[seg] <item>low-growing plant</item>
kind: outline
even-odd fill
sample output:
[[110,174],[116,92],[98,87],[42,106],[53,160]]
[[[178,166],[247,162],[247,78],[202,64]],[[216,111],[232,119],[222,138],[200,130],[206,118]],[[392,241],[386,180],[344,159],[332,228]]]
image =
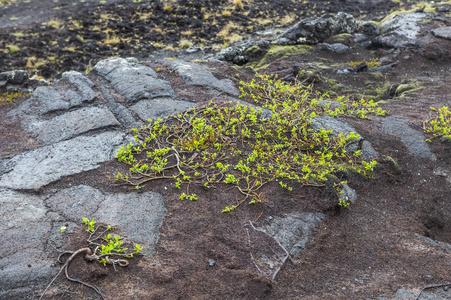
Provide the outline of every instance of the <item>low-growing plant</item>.
[[[444,106],[438,109],[434,107],[430,107],[430,109],[438,114],[433,120],[429,120],[425,121],[425,131],[432,134],[434,138],[439,137],[446,139],[451,140],[451,112],[448,106]],[[431,142],[431,139],[427,139],[427,141]]]
[[348,181],[342,181],[338,183],[336,183],[334,184],[334,188],[337,194],[339,199],[339,203],[337,204],[341,207],[346,208],[350,205],[350,202],[346,198],[348,197],[344,197],[343,185],[348,183],[346,182]]
[[87,227],[87,232],[91,232],[91,233],[95,231],[95,226],[96,222],[93,218],[91,221],[85,217],[82,218],[82,223],[86,225],[87,225],[88,229]]
[[[81,222],[87,226],[86,230],[89,234],[87,241],[88,245],[75,251],[61,251],[58,257],[58,262],[62,263],[61,258],[65,255],[70,254],[70,256],[65,262],[57,274],[43,292],[39,299],[42,299],[49,288],[60,274],[64,271],[67,279],[76,282],[93,289],[104,299],[106,298],[101,292],[99,288],[93,285],[88,284],[80,280],[74,279],[69,276],[68,271],[69,265],[77,255],[85,253],[84,258],[88,261],[97,261],[105,266],[112,265],[116,271],[116,265],[123,267],[130,265],[128,259],[131,259],[135,255],[140,253],[144,246],[137,244],[134,245],[133,251],[127,251],[128,248],[123,247],[124,241],[120,235],[112,234],[115,228],[109,225],[101,224],[95,227],[96,222],[93,218],[90,222],[88,218],[83,217]],[[66,231],[66,226],[61,226],[60,231],[62,233]]]
[[376,67],[380,66],[379,59],[375,58],[370,61],[353,61],[348,63],[349,66],[354,67],[361,64],[365,62],[367,64],[368,68],[375,67]]
[[330,130],[313,130],[310,125],[314,117],[326,114],[333,116],[350,115],[365,118],[370,114],[385,115],[386,111],[382,110],[372,101],[361,100],[356,102],[348,101],[343,97],[336,99],[340,106],[333,108],[320,106],[319,102],[327,98],[325,95],[317,94],[299,84],[288,84],[266,75],[258,75],[251,82],[240,82],[241,98],[259,105],[266,111],[238,103],[210,103],[165,119],[149,120],[149,125],[133,129],[136,142],[121,147],[117,155],[119,161],[130,166],[128,174],[117,173],[110,176],[111,180],[141,187],[149,181],[168,179],[174,180],[177,189],[187,188],[179,199],[189,199],[189,185],[196,184],[209,188],[221,184],[233,184],[244,198],[234,205],[226,207],[222,212],[231,212],[246,200],[250,199],[249,203],[262,202],[262,193],[258,191],[270,182],[277,180],[282,188],[292,191],[292,183],[321,186],[326,183],[328,175],[350,167],[363,175],[369,176],[377,163],[375,160],[368,162],[360,160],[361,150],[349,153],[346,149],[348,145],[359,140],[361,137],[352,132],[348,134],[335,134]]
[[14,103],[16,98],[23,97],[25,97],[29,95],[22,92],[7,92],[0,95],[0,105],[3,105],[10,104]]

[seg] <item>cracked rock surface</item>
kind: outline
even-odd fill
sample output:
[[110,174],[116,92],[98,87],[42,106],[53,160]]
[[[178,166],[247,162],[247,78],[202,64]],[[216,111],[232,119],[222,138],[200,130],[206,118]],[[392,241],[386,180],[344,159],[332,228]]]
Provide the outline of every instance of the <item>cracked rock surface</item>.
[[[9,116],[18,120],[23,128],[29,131],[41,146],[33,150],[17,154],[1,161],[2,169],[0,177],[0,213],[2,217],[0,246],[0,280],[2,284],[1,297],[19,295],[29,287],[41,287],[57,269],[53,267],[55,259],[49,253],[53,242],[60,248],[63,244],[58,233],[59,225],[69,224],[69,230],[73,230],[84,216],[120,227],[126,234],[127,239],[146,246],[142,253],[146,255],[154,255],[160,228],[166,214],[163,198],[160,194],[152,192],[138,193],[106,193],[87,185],[79,185],[55,191],[37,192],[53,182],[97,168],[103,163],[112,160],[118,148],[131,140],[124,130],[135,125],[144,124],[147,119],[163,118],[193,107],[195,103],[178,100],[169,82],[159,77],[156,71],[150,67],[138,63],[136,59],[115,58],[99,62],[93,69],[94,73],[89,78],[76,71],[65,72],[60,83],[54,86],[38,87],[29,98],[13,111],[9,112]],[[218,80],[207,70],[193,63],[180,63],[170,65],[179,70],[187,85],[199,85],[211,89],[214,97],[222,93],[237,96],[238,90],[230,80]]]

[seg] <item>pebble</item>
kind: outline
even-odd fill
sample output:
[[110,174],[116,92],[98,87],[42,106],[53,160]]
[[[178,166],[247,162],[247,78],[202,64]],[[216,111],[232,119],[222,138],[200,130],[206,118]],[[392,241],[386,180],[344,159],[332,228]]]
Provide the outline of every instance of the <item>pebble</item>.
[[216,262],[214,259],[208,259],[209,266],[211,266],[211,267],[215,266]]

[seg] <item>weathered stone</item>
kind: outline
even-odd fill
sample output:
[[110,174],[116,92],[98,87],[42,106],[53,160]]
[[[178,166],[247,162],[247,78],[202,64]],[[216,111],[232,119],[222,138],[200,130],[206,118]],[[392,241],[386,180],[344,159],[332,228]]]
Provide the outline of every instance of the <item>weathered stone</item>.
[[[57,246],[62,246],[65,236],[57,231],[62,224],[67,225],[73,229],[77,226],[82,226],[79,221],[83,217],[93,218],[98,222],[116,225],[120,228],[122,236],[132,242],[141,244],[145,246],[141,253],[153,256],[159,236],[159,230],[166,214],[163,197],[153,192],[125,194],[105,194],[94,188],[82,185],[58,191],[50,196],[41,197],[0,188],[0,232],[0,279],[1,285],[0,299],[19,299],[23,295],[30,295],[30,289],[42,289],[60,269],[53,267],[57,253],[53,249],[47,246],[49,238]],[[29,293],[25,293],[20,289],[26,287]],[[48,209],[59,212],[58,214],[49,212]]]
[[371,41],[365,41],[360,43],[361,47],[366,48],[370,48],[373,44],[373,42]]
[[109,91],[106,87],[100,85],[99,89],[104,97],[108,102],[108,106],[110,110],[116,117],[120,123],[124,126],[136,128],[141,126],[142,124],[141,122],[137,121],[130,111],[125,107],[119,103],[115,101],[115,100],[111,95]]
[[234,84],[230,79],[225,79],[219,80],[209,71],[205,68],[195,63],[167,59],[163,62],[178,72],[187,85],[192,85],[208,87],[212,88],[216,90],[236,96],[240,95],[239,91]]
[[280,38],[286,38],[292,41],[300,42],[315,43],[321,42],[333,35],[344,33],[354,33],[357,28],[357,24],[354,18],[346,13],[340,12],[335,15],[329,15],[327,14],[318,18],[311,18],[303,20],[299,22],[280,35]]
[[451,292],[443,291],[442,287],[437,287],[439,288],[430,289],[423,291],[419,297],[419,293],[420,294],[419,290],[412,290],[398,289],[393,298],[379,297],[376,299],[381,300],[410,300],[414,299],[423,300],[447,300],[451,299]]
[[449,12],[451,9],[451,7],[446,6],[442,6],[440,7],[436,7],[436,11],[439,12]]
[[184,101],[176,100],[171,98],[158,98],[150,100],[143,100],[134,105],[129,108],[133,111],[144,121],[150,119],[155,120],[159,118],[164,118],[178,113],[189,109],[194,107],[196,104]]
[[269,225],[264,230],[281,243],[294,258],[299,258],[299,256],[305,248],[312,231],[319,223],[325,219],[325,215],[321,213],[292,213],[282,217],[274,217]]
[[65,110],[69,108],[69,102],[63,100],[63,98],[60,93],[56,91],[53,87],[48,87],[38,87],[33,93],[29,101],[37,100],[38,105],[40,114],[44,114],[60,110]]
[[278,38],[275,42],[276,44],[281,45],[291,45],[296,43],[291,40],[287,38]]
[[112,159],[114,150],[122,143],[124,134],[116,132],[107,132],[96,135],[87,137],[83,136],[44,147],[15,156],[8,162],[13,166],[10,172],[3,175],[0,180],[0,187],[6,187],[14,189],[36,190],[52,182],[60,179],[66,176],[98,168],[98,164]]
[[440,38],[451,40],[451,27],[442,27],[438,28],[437,28],[433,30],[432,31],[433,35]]
[[358,33],[356,34],[354,34],[354,42],[356,43],[360,43],[368,40],[368,36],[364,34]]
[[315,131],[319,131],[321,129],[332,130],[334,135],[342,134],[347,135],[353,132],[356,135],[360,136],[356,141],[350,144],[346,147],[346,151],[353,153],[358,150],[361,150],[361,158],[365,160],[373,159],[379,157],[379,153],[373,148],[369,142],[364,140],[362,136],[348,123],[342,120],[335,118],[326,115],[317,117],[312,120],[311,126]]
[[166,210],[164,206],[164,201],[162,195],[152,192],[146,192],[141,194],[136,193],[118,194],[106,194],[106,199],[100,205],[94,217],[103,222],[119,226],[126,237],[132,241],[145,246],[141,253],[150,256],[155,254],[155,247],[159,237],[159,230],[166,215]]
[[155,249],[155,245],[158,240],[159,231],[166,213],[162,196],[154,192],[118,194],[103,193],[96,189],[89,186],[81,185],[59,191],[46,200],[46,204],[54,210],[59,211],[70,221],[77,222],[84,216],[89,219],[94,218],[97,222],[101,222],[119,227],[123,236],[126,236],[128,240],[144,245],[143,254],[150,255],[154,254]]
[[168,82],[157,78],[157,74],[152,68],[139,64],[134,60],[128,60],[120,58],[114,58],[101,61],[97,63],[93,70],[110,82],[113,88],[120,94],[126,98],[128,102],[136,102],[140,100],[161,97],[175,97],[174,91]]
[[341,192],[342,190],[342,194],[339,195],[339,198],[348,203],[354,203],[357,201],[358,197],[358,195],[356,191],[350,187],[349,186],[348,184],[343,184],[342,187]]
[[382,66],[368,68],[367,71],[370,72],[385,72],[394,68],[399,63],[397,62],[393,62],[393,63]]
[[9,71],[0,73],[0,81],[11,84],[20,85],[25,83],[28,79],[28,74],[26,71],[20,70],[15,70],[13,71]]
[[47,144],[53,143],[71,138],[86,132],[112,126],[119,126],[120,124],[109,110],[104,107],[85,107],[80,109],[62,114],[49,120],[41,121],[37,120],[26,125],[30,131],[37,135],[38,139]]
[[[37,196],[15,192],[7,189],[0,189],[0,220],[0,230],[2,234],[0,236],[0,281],[2,284],[1,290],[7,290],[27,286],[29,287],[36,284],[41,284],[47,280],[54,271],[50,267],[51,263],[44,252],[48,233],[51,227],[51,222],[46,217],[46,208],[43,201]],[[4,298],[0,293],[1,299],[12,299],[10,298]]]
[[381,27],[380,26],[375,24],[372,22],[360,22],[359,25],[360,29],[363,34],[372,36],[379,35],[381,31]]
[[425,138],[422,132],[414,129],[409,126],[409,122],[407,121],[401,116],[394,115],[387,117],[382,120],[382,127],[385,132],[395,135],[400,138],[407,148],[410,153],[415,156],[435,160],[435,155],[431,151],[425,141]]
[[235,45],[221,50],[216,57],[216,59],[221,60],[229,61],[238,64],[243,64],[249,61],[248,55],[251,54],[247,50],[252,48],[256,46],[260,48],[261,47],[265,48],[269,46],[269,41],[263,40],[255,41],[247,42]]
[[379,47],[398,48],[408,45],[408,41],[405,39],[392,34],[391,35],[383,36],[379,36],[375,38],[371,43]]
[[321,50],[324,50],[334,52],[338,54],[344,54],[349,51],[350,48],[347,46],[343,44],[339,43],[330,44],[324,43],[320,43],[316,46]]
[[401,14],[398,14],[390,18],[382,23],[382,27],[385,36],[380,36],[378,41],[386,46],[391,47],[401,47],[407,45],[414,45],[416,41],[418,35],[420,31],[420,26],[419,22],[428,16],[426,13],[405,13]]
[[91,88],[95,86],[91,80],[84,76],[80,73],[75,71],[70,71],[62,73],[62,78],[68,80],[69,83],[76,87],[78,94],[71,90],[68,90],[65,95],[69,99],[71,107],[78,106],[84,102],[88,102],[94,100],[97,96],[96,92]]
[[81,74],[81,73],[74,71],[67,71],[62,74],[62,78],[68,80],[69,83],[75,86],[78,90],[82,90],[86,87],[90,88],[94,87],[94,83],[89,79]]

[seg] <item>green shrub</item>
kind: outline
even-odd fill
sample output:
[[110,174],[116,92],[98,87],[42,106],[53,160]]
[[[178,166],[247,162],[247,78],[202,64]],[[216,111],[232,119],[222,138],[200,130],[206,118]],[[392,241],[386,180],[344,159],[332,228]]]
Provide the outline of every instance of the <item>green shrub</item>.
[[327,104],[325,109],[318,102],[328,98],[296,84],[291,85],[264,75],[258,75],[252,82],[240,82],[241,98],[254,102],[271,112],[271,116],[264,116],[263,111],[248,105],[234,103],[218,104],[212,102],[205,106],[196,108],[172,117],[155,121],[149,120],[149,125],[134,130],[137,145],[130,144],[122,147],[118,152],[118,160],[130,166],[128,175],[119,173],[109,179],[139,187],[152,180],[167,179],[175,180],[176,188],[186,186],[187,192],[182,194],[181,200],[189,198],[189,184],[200,184],[208,188],[218,184],[233,184],[244,197],[238,204],[224,209],[223,212],[231,211],[246,200],[250,199],[249,203],[261,202],[263,196],[259,190],[268,183],[277,180],[281,187],[290,191],[294,182],[310,185],[324,185],[327,175],[351,166],[358,172],[368,176],[372,171],[377,161],[365,162],[359,160],[360,152],[347,153],[345,146],[361,138],[353,133],[345,135],[332,135],[332,131],[325,130],[315,131],[310,128],[311,120],[320,114],[339,115],[354,115],[364,119],[369,114],[383,115],[387,113],[381,109],[372,101],[347,102],[343,97],[338,98],[339,107],[332,109]]
[[[430,109],[437,112],[439,114],[432,120],[425,122],[425,131],[428,133],[432,133],[434,137],[441,137],[446,139],[451,140],[451,112],[448,106],[444,106],[438,109],[430,106]],[[427,141],[431,141],[430,139]]]

